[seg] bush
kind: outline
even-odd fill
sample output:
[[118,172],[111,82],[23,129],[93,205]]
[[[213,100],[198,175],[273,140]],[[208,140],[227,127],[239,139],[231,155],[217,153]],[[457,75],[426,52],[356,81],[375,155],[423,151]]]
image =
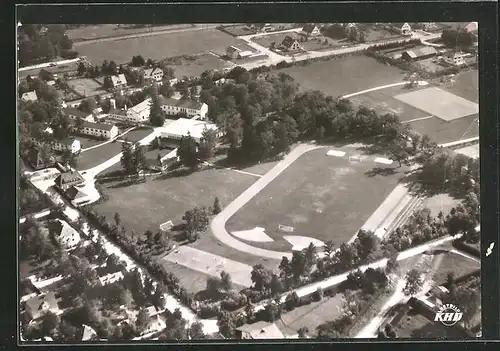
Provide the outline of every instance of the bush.
[[318,287],[318,289],[316,291],[313,295],[314,300],[317,301],[321,301],[324,295],[323,289],[320,287]]
[[219,315],[220,311],[220,307],[216,304],[206,304],[202,303],[201,305],[200,303],[199,309],[197,314],[200,318],[205,319],[216,317]]
[[61,50],[61,52],[60,56],[65,59],[74,59],[78,57],[78,52],[77,52],[73,50]]

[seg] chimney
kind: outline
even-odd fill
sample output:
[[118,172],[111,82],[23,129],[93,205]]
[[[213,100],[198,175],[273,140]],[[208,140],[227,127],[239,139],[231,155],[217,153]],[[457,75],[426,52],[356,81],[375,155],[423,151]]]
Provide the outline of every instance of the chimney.
[[127,111],[127,105],[125,103],[124,108],[124,110]]
[[112,110],[116,109],[116,103],[115,99],[110,99],[110,106]]

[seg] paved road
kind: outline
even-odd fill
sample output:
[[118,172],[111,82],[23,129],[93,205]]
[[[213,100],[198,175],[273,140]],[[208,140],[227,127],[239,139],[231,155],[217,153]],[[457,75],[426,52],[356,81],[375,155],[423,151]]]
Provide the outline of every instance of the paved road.
[[22,217],[20,217],[19,222],[21,224],[25,222],[28,216],[32,216],[35,219],[39,219],[48,216],[51,212],[51,210],[50,209],[46,209],[36,213],[27,215]]
[[60,65],[64,65],[77,62],[81,59],[80,58],[76,58],[74,59],[66,60],[50,62],[39,64],[36,65],[23,67],[18,69],[19,72],[35,69],[44,68],[55,65],[56,66]]
[[110,143],[119,138],[125,135],[129,132],[135,129],[137,127],[131,127],[122,133],[116,136],[116,137],[112,139],[91,147],[83,149],[82,148],[80,152],[82,153],[99,147]]

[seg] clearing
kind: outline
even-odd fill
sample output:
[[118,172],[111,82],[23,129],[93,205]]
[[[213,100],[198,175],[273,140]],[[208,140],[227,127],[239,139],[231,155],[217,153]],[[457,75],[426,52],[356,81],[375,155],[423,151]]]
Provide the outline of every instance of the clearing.
[[121,142],[112,142],[101,146],[84,152],[78,156],[78,164],[77,168],[80,170],[85,170],[96,166],[106,161],[115,156],[121,152]]
[[187,28],[194,26],[190,24],[168,25],[164,25],[151,27],[139,27],[137,28],[133,25],[100,24],[96,25],[85,25],[80,27],[67,30],[68,37],[74,42],[78,42],[93,39],[105,38],[135,34],[153,31],[168,30]]
[[[266,234],[276,241],[269,243],[252,243],[252,245],[268,249],[290,251],[293,241],[287,236],[299,236],[317,239],[324,242],[330,240],[337,246],[350,240],[398,183],[406,168],[398,168],[396,164],[382,166],[375,164],[373,156],[361,156],[362,161],[349,161],[348,156],[360,155],[360,151],[346,148],[347,154],[342,158],[325,155],[328,149],[322,148],[310,151],[299,158],[236,213],[226,224],[228,232],[248,230],[258,227],[264,228]],[[390,168],[387,175],[372,174],[374,167]],[[279,225],[292,227],[293,231],[286,228],[278,228]]]
[[73,79],[67,81],[68,86],[77,93],[82,96],[88,97],[89,96],[93,96],[105,93],[105,91],[102,86],[102,85],[93,79],[87,78],[81,79]]
[[198,77],[204,72],[208,70],[221,70],[233,68],[234,64],[233,63],[226,61],[220,58],[214,53],[205,53],[207,54],[198,55],[191,57],[177,57],[174,59],[167,59],[166,61],[170,67],[174,69],[176,77]]
[[435,254],[433,259],[439,263],[439,265],[433,277],[433,281],[438,285],[443,285],[446,281],[448,273],[453,272],[456,278],[458,278],[477,270],[481,268],[480,263],[477,261],[470,258],[464,256],[459,253],[454,252],[450,251],[451,252],[444,252]]

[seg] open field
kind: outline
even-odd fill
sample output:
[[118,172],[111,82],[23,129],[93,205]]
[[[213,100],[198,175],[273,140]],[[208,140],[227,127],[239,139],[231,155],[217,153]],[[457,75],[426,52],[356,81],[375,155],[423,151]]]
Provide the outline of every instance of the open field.
[[429,135],[430,138],[440,144],[479,136],[478,115],[473,115],[465,117],[448,122],[447,122],[435,117],[419,121],[411,122],[410,125],[416,132]]
[[81,145],[81,148],[84,149],[98,145],[103,143],[107,141],[105,140],[99,140],[92,138],[80,135],[75,135],[75,138],[80,141]]
[[196,56],[194,60],[188,59],[182,59],[180,58],[174,62],[168,65],[175,70],[175,75],[178,77],[184,77],[199,76],[205,71],[212,69],[217,70],[221,70],[230,68],[235,65],[230,62],[224,61],[224,60],[211,53]]
[[115,142],[113,143],[109,143],[91,150],[85,152],[79,155],[78,160],[78,169],[83,170],[91,168],[96,166],[115,156],[121,152],[121,142]]
[[309,335],[316,335],[316,329],[320,324],[337,319],[341,316],[341,311],[343,304],[343,293],[339,293],[332,297],[324,297],[321,301],[313,302],[310,304],[298,307],[292,311],[282,314],[281,321],[278,321],[278,326],[283,325],[294,330],[297,330],[303,327],[307,327],[309,330]]
[[83,79],[73,79],[67,81],[68,86],[79,94],[83,96],[92,96],[102,94],[106,92],[99,83],[92,79],[88,78]]
[[379,86],[403,81],[406,74],[400,69],[382,64],[374,59],[364,55],[314,62],[306,66],[298,66],[286,68],[279,71],[291,75],[296,81],[300,82],[301,89],[304,91],[311,90],[320,90],[325,94],[335,97]]
[[215,29],[209,29],[202,31],[192,31],[180,32],[169,34],[163,34],[154,36],[86,44],[82,43],[78,47],[78,51],[81,56],[87,56],[90,61],[95,64],[99,64],[106,60],[113,60],[117,63],[126,63],[130,61],[132,56],[140,54],[144,57],[157,60],[175,56],[188,55],[194,55],[209,51],[224,52],[227,46],[236,44],[240,41],[228,34]]
[[441,88],[461,97],[476,103],[478,103],[479,99],[479,83],[478,81],[479,77],[478,70],[474,69],[458,73],[455,77],[455,84],[447,86]]
[[[62,75],[63,73],[76,71],[78,66],[77,63],[69,63],[65,65],[60,65],[52,67],[46,67],[43,69],[53,74]],[[26,78],[28,76],[38,76],[38,75],[41,70],[41,68],[37,68],[35,69],[27,70],[18,72],[19,78],[22,79]]]
[[[393,169],[394,174],[384,176],[369,174],[377,165],[370,156],[362,161],[351,161],[326,155],[327,149],[319,149],[308,152],[297,160],[235,214],[227,223],[228,231],[250,230],[257,226],[265,229],[265,233],[276,241],[272,243],[252,243],[256,246],[263,246],[267,249],[282,250],[289,250],[293,247],[282,236],[303,236],[325,241],[332,240],[336,246],[351,239],[397,184],[406,169],[393,165],[385,167]],[[295,231],[286,233],[278,230],[278,224],[293,227]],[[348,155],[361,153],[351,150]]]
[[[69,29],[67,32],[68,37],[75,42],[92,39],[104,38],[142,33],[151,31],[150,27],[135,28],[131,25],[122,25],[118,26],[115,24],[98,24],[96,25],[87,25],[77,28]],[[155,26],[151,29],[155,31],[163,30],[189,28],[194,25],[188,24],[178,24],[176,25],[169,25]]]
[[430,320],[412,310],[397,324],[394,328],[399,338],[416,338],[420,339],[424,338],[435,339],[452,339],[463,338],[463,335],[454,328],[447,327],[439,323]]
[[365,42],[373,42],[385,39],[385,40],[390,39],[395,39],[401,37],[401,35],[398,35],[390,31],[375,25],[371,24],[359,24],[358,27],[364,34]]
[[460,199],[455,199],[447,194],[440,194],[425,198],[422,205],[423,208],[428,208],[431,212],[431,216],[437,217],[441,210],[445,216],[450,212],[452,208],[456,206],[460,203]]
[[129,141],[130,142],[137,142],[143,139],[154,131],[153,130],[152,128],[140,128],[138,129],[132,130],[122,137],[119,139],[125,139]]
[[468,258],[456,253],[452,252],[447,252],[443,253],[435,254],[434,260],[440,260],[439,266],[433,277],[433,281],[438,285],[441,285],[445,283],[449,272],[453,272],[456,278],[458,278],[474,271],[480,268],[480,264],[476,261]]

